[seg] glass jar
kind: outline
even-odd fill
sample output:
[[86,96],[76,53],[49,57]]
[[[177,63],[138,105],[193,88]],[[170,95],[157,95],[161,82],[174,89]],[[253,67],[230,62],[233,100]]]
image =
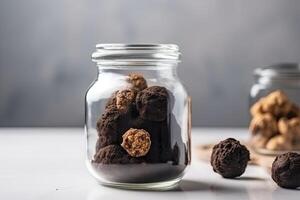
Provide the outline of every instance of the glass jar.
[[85,116],[85,130],[87,138],[87,166],[92,175],[102,184],[110,186],[135,189],[163,189],[175,186],[181,179],[190,163],[190,98],[177,76],[177,66],[180,54],[177,45],[161,44],[98,44],[91,58],[98,65],[98,76],[86,93]]
[[300,151],[300,108],[299,110],[300,102],[300,69],[297,63],[279,63],[281,64],[272,65],[267,67],[259,68],[254,71],[255,82],[250,91],[250,113],[252,117],[249,128],[251,135],[251,140],[250,142],[253,149],[262,154],[279,154],[288,151]]

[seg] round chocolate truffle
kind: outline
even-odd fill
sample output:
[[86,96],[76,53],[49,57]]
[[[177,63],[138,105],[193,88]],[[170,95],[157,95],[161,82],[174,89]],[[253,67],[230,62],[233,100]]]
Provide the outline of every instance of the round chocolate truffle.
[[139,157],[144,156],[149,152],[151,144],[150,134],[146,131],[143,129],[137,129],[131,128],[127,131],[126,131],[122,137],[123,139],[123,141],[121,145],[127,152],[130,155],[134,157]]
[[141,160],[136,158],[134,158],[128,155],[121,146],[117,145],[109,145],[103,148],[102,148],[95,154],[93,162],[97,163],[106,164],[120,164],[137,163],[141,162]]
[[126,90],[121,90],[116,93],[116,107],[122,112],[127,112],[132,104],[135,102],[136,92],[136,90],[132,89],[124,89]]
[[122,141],[122,134],[127,130],[130,128],[130,123],[129,125],[127,113],[122,113],[115,107],[110,107],[104,110],[104,112],[97,122],[96,126],[98,133],[99,138],[98,141],[98,147],[100,147],[101,148],[111,144],[119,144],[120,141]]
[[144,77],[143,76],[143,75],[135,73],[132,73],[128,75],[128,77],[127,81],[131,84],[133,89],[139,90],[143,90],[143,89],[147,88],[147,83]]
[[225,140],[214,146],[213,149],[211,156],[211,164],[215,172],[220,174],[222,177],[227,178],[234,178],[242,175],[244,172],[247,166],[247,164],[250,159],[250,154],[248,150],[245,146],[240,144],[240,142],[232,138],[229,138]]
[[137,108],[141,118],[148,120],[157,121],[162,121],[167,118],[168,104],[168,93],[166,89],[166,88],[158,86],[151,86],[141,91],[137,94],[136,101]]
[[276,157],[272,165],[272,178],[280,187],[294,189],[300,187],[300,154],[289,152],[284,154],[283,154]]

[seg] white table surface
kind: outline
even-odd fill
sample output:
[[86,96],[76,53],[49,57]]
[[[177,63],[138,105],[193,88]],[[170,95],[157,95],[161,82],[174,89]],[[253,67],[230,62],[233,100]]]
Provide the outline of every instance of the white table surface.
[[[105,187],[97,184],[95,180],[89,174],[85,165],[85,141],[83,129],[57,128],[14,128],[12,129],[0,128],[0,200],[13,200],[17,199],[26,200],[43,200],[54,199],[75,200],[79,199],[94,200],[108,200],[112,199],[121,200],[128,200],[167,199],[171,200],[180,199],[195,199],[199,200],[228,199],[232,200],[237,199],[267,200],[276,199],[280,200],[287,199],[300,199],[300,191],[283,189],[276,186],[265,169],[259,167],[249,166],[242,178],[235,180],[227,180],[222,178],[217,174],[213,172],[211,166],[207,163],[199,161],[193,154],[192,165],[176,190],[160,192],[161,191],[133,191],[123,190]],[[223,139],[228,137],[243,138],[247,137],[247,133],[246,129],[193,129],[192,138],[192,145]]]

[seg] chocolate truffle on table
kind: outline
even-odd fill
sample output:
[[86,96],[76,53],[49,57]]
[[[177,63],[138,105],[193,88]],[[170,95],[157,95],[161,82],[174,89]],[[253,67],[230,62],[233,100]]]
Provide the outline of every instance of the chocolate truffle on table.
[[148,152],[150,148],[151,144],[150,134],[146,131],[143,129],[138,129],[130,128],[129,130],[124,133],[122,137],[123,139],[123,141],[121,145],[127,152],[127,153],[133,157],[138,157],[145,156]]
[[165,87],[157,86],[151,86],[141,91],[137,94],[136,101],[137,108],[141,118],[148,120],[157,121],[162,121],[166,119],[168,110],[168,102],[169,96],[166,88]]
[[135,158],[132,157],[128,155],[120,145],[110,145],[103,148],[102,148],[95,154],[93,162],[95,163],[106,164],[126,164],[141,163],[142,161],[141,159]]
[[280,187],[294,189],[300,187],[300,154],[290,152],[277,156],[275,159],[272,165],[272,178]]
[[211,158],[211,164],[215,172],[220,174],[222,177],[227,178],[234,178],[239,176],[243,174],[247,166],[247,164],[250,159],[250,154],[246,147],[245,146],[240,144],[240,142],[232,138],[228,138],[228,139],[222,141],[218,144],[214,146],[212,151]]

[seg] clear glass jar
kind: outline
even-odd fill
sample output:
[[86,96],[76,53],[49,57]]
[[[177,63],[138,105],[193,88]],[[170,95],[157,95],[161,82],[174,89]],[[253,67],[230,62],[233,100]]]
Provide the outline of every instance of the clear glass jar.
[[87,166],[92,175],[102,184],[117,187],[136,189],[163,189],[175,186],[181,179],[190,163],[190,98],[177,76],[177,66],[180,54],[177,45],[161,44],[98,44],[91,58],[98,65],[98,76],[86,93],[85,120],[85,128],[87,139]]
[[288,151],[298,151],[300,148],[300,111],[299,107],[300,105],[300,69],[297,63],[281,63],[278,64],[256,69],[254,72],[255,82],[250,91],[250,113],[252,117],[249,128],[251,135],[251,146],[258,152],[264,154],[279,154]]

